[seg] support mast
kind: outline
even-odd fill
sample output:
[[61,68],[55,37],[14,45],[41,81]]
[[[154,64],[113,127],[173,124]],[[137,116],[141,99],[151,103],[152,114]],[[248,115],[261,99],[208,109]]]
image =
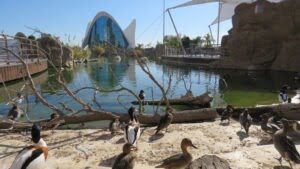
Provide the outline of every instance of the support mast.
[[220,31],[220,22],[221,8],[222,7],[221,0],[219,0],[219,4],[218,15],[218,26],[217,30],[218,28],[217,33],[217,45],[219,45],[219,41]]
[[172,16],[169,9],[167,9],[167,11],[169,15],[171,20],[176,33],[178,41],[179,41],[180,45],[181,46],[184,53],[185,56],[186,54],[186,52],[183,46],[181,39],[180,40],[179,34],[177,30],[177,29]]

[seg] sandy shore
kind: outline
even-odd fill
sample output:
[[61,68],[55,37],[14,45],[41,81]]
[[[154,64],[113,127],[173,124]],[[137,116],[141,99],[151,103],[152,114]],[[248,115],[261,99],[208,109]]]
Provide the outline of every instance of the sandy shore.
[[[159,164],[161,160],[169,156],[180,152],[180,143],[182,138],[190,138],[199,149],[190,149],[195,159],[207,154],[214,154],[227,160],[233,169],[268,169],[279,165],[278,161],[273,157],[279,157],[279,153],[275,149],[273,145],[259,145],[260,140],[264,135],[259,126],[252,126],[250,130],[250,136],[245,138],[244,132],[240,131],[240,125],[236,122],[232,122],[230,126],[221,126],[219,121],[214,122],[209,122],[189,124],[174,124],[169,127],[169,131],[163,135],[152,137],[155,128],[146,128],[139,142],[138,161],[135,169],[152,169],[155,165]],[[55,131],[46,131],[42,133],[44,139],[49,146],[50,150],[47,162],[48,168],[53,169],[102,169],[111,168],[114,160],[115,156],[121,153],[123,143],[124,143],[122,134],[111,138],[109,131],[103,130],[57,130]],[[2,134],[0,136],[0,169],[8,169],[15,157],[17,152],[25,146],[30,145],[30,133],[26,134]],[[296,147],[300,151],[300,144]],[[289,166],[286,162],[282,164]],[[299,165],[293,168],[300,168]]]

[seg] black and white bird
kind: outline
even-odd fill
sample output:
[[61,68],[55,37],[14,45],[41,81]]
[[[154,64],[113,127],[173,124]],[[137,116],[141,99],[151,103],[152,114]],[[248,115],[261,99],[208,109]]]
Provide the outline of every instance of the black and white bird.
[[132,107],[128,110],[129,120],[129,121],[125,128],[124,134],[124,138],[127,144],[128,143],[129,143],[136,147],[137,146],[137,142],[141,134],[141,131],[140,124],[137,118],[134,113],[137,110],[133,107]]
[[278,96],[279,102],[285,104],[283,103],[288,103],[289,101],[289,99],[286,92],[289,88],[289,86],[288,85],[284,85],[281,89],[279,95]]
[[8,119],[16,121],[22,116],[22,112],[21,111],[17,105],[14,105],[10,110],[8,113],[7,118],[8,116]]
[[15,97],[5,104],[8,105],[16,105],[22,103],[24,99],[24,95],[23,97],[22,93],[18,92],[16,97]]
[[120,122],[118,118],[115,118],[114,120],[110,122],[109,129],[111,133],[111,135],[116,135],[119,130],[120,130],[121,126]]
[[288,129],[293,126],[291,126],[288,120],[282,118],[283,128],[279,130],[273,135],[273,139],[274,145],[276,149],[280,154],[282,156],[278,159],[281,165],[282,161],[282,157],[283,158],[287,161],[288,161],[292,169],[292,165],[291,162],[293,162],[297,164],[300,164],[300,156],[293,141],[287,137]]
[[221,119],[221,123],[225,120],[229,121],[227,122],[230,123],[230,119],[232,116],[234,109],[235,108],[231,105],[227,105],[226,109],[222,112]]
[[252,123],[252,119],[250,115],[249,116],[249,112],[248,109],[245,109],[243,113],[241,113],[239,117],[239,121],[241,125],[241,128],[244,128],[246,132],[247,136],[248,135],[249,129]]
[[32,134],[32,140],[34,144],[34,145],[24,148],[17,156],[14,161],[10,168],[11,169],[37,169],[42,167],[40,166],[45,166],[45,164],[48,154],[48,150],[47,145],[44,140],[40,137],[40,127],[36,124],[35,123],[32,127],[31,136]]
[[142,102],[142,104],[144,104],[144,100],[146,96],[145,92],[142,90],[140,90],[139,97]]
[[156,130],[156,133],[154,134],[158,134],[161,130],[166,129],[166,131],[168,127],[171,123],[173,119],[173,115],[172,110],[173,112],[172,108],[168,107],[166,110],[166,111],[165,115],[161,118]]
[[119,155],[117,157],[112,168],[113,169],[133,169],[135,165],[135,163],[137,156],[135,152],[137,149],[132,145],[128,143],[126,143],[123,147],[123,153],[122,153]]

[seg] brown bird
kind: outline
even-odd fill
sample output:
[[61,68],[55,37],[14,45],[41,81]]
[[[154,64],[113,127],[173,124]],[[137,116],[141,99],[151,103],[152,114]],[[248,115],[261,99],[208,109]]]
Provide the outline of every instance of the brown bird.
[[300,134],[300,122],[295,120],[291,121],[290,121],[292,126],[292,130],[297,133]]
[[111,135],[115,135],[120,129],[120,122],[118,118],[115,118],[114,120],[110,122],[109,129],[111,133]]
[[123,147],[123,153],[122,153],[119,155],[118,155],[112,168],[113,169],[132,169],[134,168],[137,156],[135,152],[137,150],[132,144],[126,143]]
[[188,166],[190,162],[191,162],[193,158],[191,154],[187,151],[188,147],[193,147],[197,149],[197,147],[193,145],[192,141],[190,139],[184,138],[181,143],[181,145],[182,153],[180,154],[175,155],[168,158],[164,160],[163,161],[161,165],[154,167],[157,168],[174,169],[183,169]]
[[247,110],[246,108],[244,112],[240,114],[239,119],[241,126],[241,128],[244,128],[246,132],[247,136],[248,135],[249,129],[251,125],[252,121],[252,119],[250,115],[249,114],[248,108]]
[[173,109],[169,107],[166,110],[166,111],[165,115],[161,118],[156,130],[156,133],[154,134],[158,134],[161,130],[166,129],[167,131],[167,128],[171,123],[173,119],[173,112],[172,114]]
[[280,153],[281,157],[277,159],[280,163],[281,165],[282,163],[282,158],[283,158],[287,161],[288,161],[292,169],[292,166],[291,161],[297,164],[300,164],[300,157],[299,153],[296,148],[294,142],[288,138],[287,139],[287,134],[288,130],[291,126],[291,125],[288,120],[282,118],[283,128],[279,130],[273,135],[273,139],[274,145],[277,151]]
[[224,120],[228,120],[228,123],[230,123],[230,119],[232,116],[234,109],[235,108],[231,105],[227,105],[226,109],[222,112],[221,119],[221,124]]
[[280,127],[275,124],[270,122],[269,120],[269,116],[265,114],[264,114],[260,116],[262,120],[261,123],[261,129],[267,133],[273,135],[276,131],[280,130]]

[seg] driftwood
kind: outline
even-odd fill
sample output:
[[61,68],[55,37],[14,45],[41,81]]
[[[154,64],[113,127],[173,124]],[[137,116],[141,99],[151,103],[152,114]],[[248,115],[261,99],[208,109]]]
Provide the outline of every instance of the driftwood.
[[[193,106],[206,107],[210,107],[210,102],[214,99],[207,94],[209,93],[205,93],[199,96],[191,97],[186,96],[179,98],[173,99],[169,99],[170,104],[173,105],[182,105]],[[143,101],[144,104],[153,105],[157,105],[161,104],[162,105],[166,105],[166,103],[165,101],[155,100],[153,101]],[[140,103],[137,101],[134,101],[131,103],[136,105]]]
[[[64,116],[60,118],[52,120],[53,121],[45,120],[41,122],[41,126],[47,128],[51,128],[54,126],[58,125],[75,124],[79,124],[84,122],[88,122],[104,120],[111,120],[114,118],[109,114],[111,113],[107,113],[107,115],[103,113],[93,113],[89,114],[90,113],[82,115]],[[216,109],[197,109],[199,110],[194,110],[182,111],[175,113],[174,114],[173,123],[193,122],[207,120],[213,120],[218,116],[216,111],[214,110]],[[20,122],[15,123],[14,121],[3,119],[5,118],[0,119],[0,129],[7,129],[6,126],[12,127],[15,129],[20,129],[27,128],[31,127],[32,123],[18,123]],[[161,115],[157,114],[152,115],[142,114],[138,114],[137,116],[141,124],[156,124],[160,121]],[[129,118],[127,114],[115,113],[113,113],[114,115],[119,116],[121,122],[126,122]]]
[[[273,114],[275,113],[282,117],[286,118],[290,120],[300,120],[300,104],[280,104],[276,105],[268,105],[257,107],[243,107],[235,108],[233,113],[233,117],[236,118],[238,118],[239,114],[245,110],[246,108],[248,109],[251,116],[253,118],[259,121],[261,120],[260,115],[267,113]],[[221,114],[221,112],[225,109],[223,108],[217,108],[218,113]]]
[[[51,121],[47,120],[41,121],[41,125],[47,128],[51,128],[56,125],[77,124],[88,122],[104,120],[112,120],[116,116],[120,117],[120,121],[128,121],[128,115],[126,114],[116,113],[105,112],[101,113],[88,113],[83,115],[79,115],[65,116],[55,119]],[[235,108],[234,112],[233,117],[238,117],[240,113],[244,111],[245,108],[249,110],[250,115],[255,119],[260,120],[259,116],[265,113],[277,113],[281,116],[290,120],[300,120],[300,104],[283,104],[279,105],[256,107],[247,107],[239,108]],[[197,121],[212,120],[216,119],[221,112],[224,111],[224,108],[204,108],[206,109],[187,110],[174,113],[174,118],[172,123],[197,122]],[[7,129],[7,126],[16,129],[22,129],[31,127],[32,123],[26,123],[16,122],[9,120],[0,117],[0,129]],[[137,115],[139,121],[143,124],[157,124],[162,115],[155,114],[153,115],[142,114]],[[115,116],[111,116],[112,113]]]
[[231,169],[230,165],[229,164],[226,160],[222,159],[217,156],[213,155],[205,155],[200,158],[193,161],[187,168],[188,169],[221,169]]

